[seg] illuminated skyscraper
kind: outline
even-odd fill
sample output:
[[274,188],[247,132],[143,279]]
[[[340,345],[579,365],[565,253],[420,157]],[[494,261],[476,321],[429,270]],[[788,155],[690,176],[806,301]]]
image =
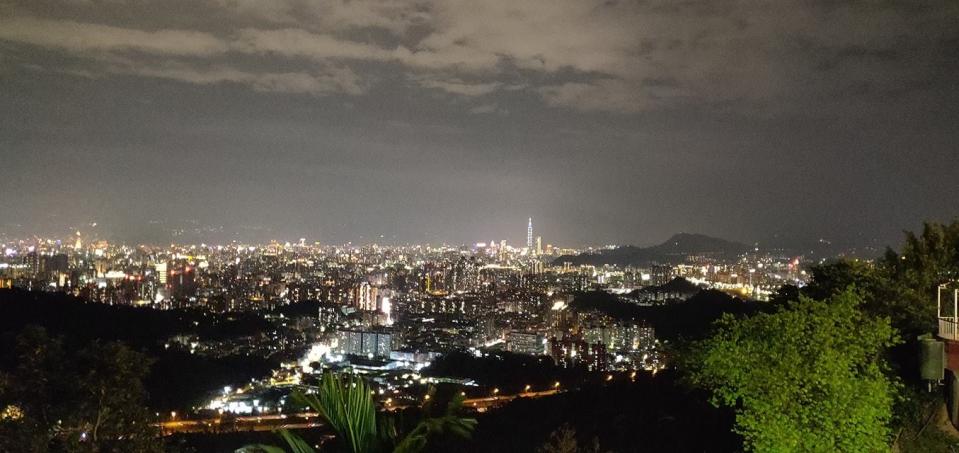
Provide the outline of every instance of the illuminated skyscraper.
[[528,251],[532,252],[533,248],[533,235],[532,218],[530,217],[528,222],[527,235],[527,243],[526,241],[527,249]]
[[358,310],[367,311],[376,311],[377,293],[377,288],[372,286],[367,282],[363,282],[353,288],[353,299],[354,305]]
[[167,270],[168,268],[166,262],[157,262],[154,266],[158,281],[160,285],[166,285],[168,278]]

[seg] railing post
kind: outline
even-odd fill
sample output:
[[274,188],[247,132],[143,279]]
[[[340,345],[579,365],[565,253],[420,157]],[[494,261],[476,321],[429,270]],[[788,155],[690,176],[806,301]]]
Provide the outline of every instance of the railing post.
[[937,288],[937,318],[941,318],[942,317],[941,312],[941,294],[943,285],[941,283]]

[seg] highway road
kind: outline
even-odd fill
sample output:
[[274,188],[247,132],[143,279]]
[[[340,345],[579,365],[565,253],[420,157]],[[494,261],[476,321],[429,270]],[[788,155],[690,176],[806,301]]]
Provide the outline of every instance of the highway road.
[[[295,429],[316,428],[324,425],[316,412],[304,412],[293,414],[269,414],[248,416],[222,417],[203,419],[173,419],[158,423],[164,436],[179,433],[207,433],[257,431],[270,431],[280,429]],[[464,400],[464,407],[479,412],[483,412],[503,405],[518,398],[537,398],[551,396],[563,391],[559,389],[551,389],[546,391],[528,392],[511,395],[499,395],[494,393],[486,397],[471,398]],[[389,405],[385,408],[391,411],[405,408],[409,405]]]

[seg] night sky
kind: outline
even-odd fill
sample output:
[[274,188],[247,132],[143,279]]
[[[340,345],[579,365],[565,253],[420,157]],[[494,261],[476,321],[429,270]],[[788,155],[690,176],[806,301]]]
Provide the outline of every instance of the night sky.
[[239,0],[29,0],[0,3],[0,230],[54,232],[96,221],[105,235],[132,241],[165,241],[174,225],[223,226],[223,235],[255,240],[306,238],[326,242],[472,242],[504,239],[524,244],[527,216],[547,244],[657,243],[678,231],[697,232],[748,242],[783,238],[898,241],[901,229],[916,229],[923,220],[950,220],[959,213],[959,1],[779,1],[673,0],[625,1],[559,0],[375,1]]

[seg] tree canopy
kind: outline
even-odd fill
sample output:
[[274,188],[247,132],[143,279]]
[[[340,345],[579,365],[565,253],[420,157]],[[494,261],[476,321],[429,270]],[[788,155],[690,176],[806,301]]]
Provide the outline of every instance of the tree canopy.
[[888,317],[905,339],[933,331],[936,317],[936,291],[940,284],[956,283],[959,278],[959,220],[948,224],[926,223],[921,233],[907,232],[904,243],[898,252],[888,248],[883,257],[873,262],[846,259],[829,262],[811,267],[811,281],[803,289],[785,286],[774,300],[780,302],[791,300],[800,294],[817,299],[827,298],[854,286],[863,299],[862,310],[872,315]]
[[5,415],[0,418],[0,451],[41,452],[52,450],[77,452],[128,451],[149,452],[162,450],[157,431],[153,426],[144,404],[145,396],[142,380],[151,362],[144,356],[119,343],[93,342],[76,352],[68,352],[61,339],[49,336],[42,328],[27,328],[16,338],[16,356],[19,364],[11,372],[0,374],[0,407]]
[[744,437],[744,447],[750,451],[801,452],[855,452],[888,450],[893,405],[897,394],[897,382],[887,377],[883,351],[897,342],[896,332],[887,318],[870,316],[858,310],[863,301],[856,292],[850,290],[830,296],[827,300],[816,300],[803,296],[772,313],[761,313],[744,319],[726,315],[719,321],[714,336],[697,344],[688,360],[693,382],[711,392],[712,404],[733,407],[736,411],[736,431]]

